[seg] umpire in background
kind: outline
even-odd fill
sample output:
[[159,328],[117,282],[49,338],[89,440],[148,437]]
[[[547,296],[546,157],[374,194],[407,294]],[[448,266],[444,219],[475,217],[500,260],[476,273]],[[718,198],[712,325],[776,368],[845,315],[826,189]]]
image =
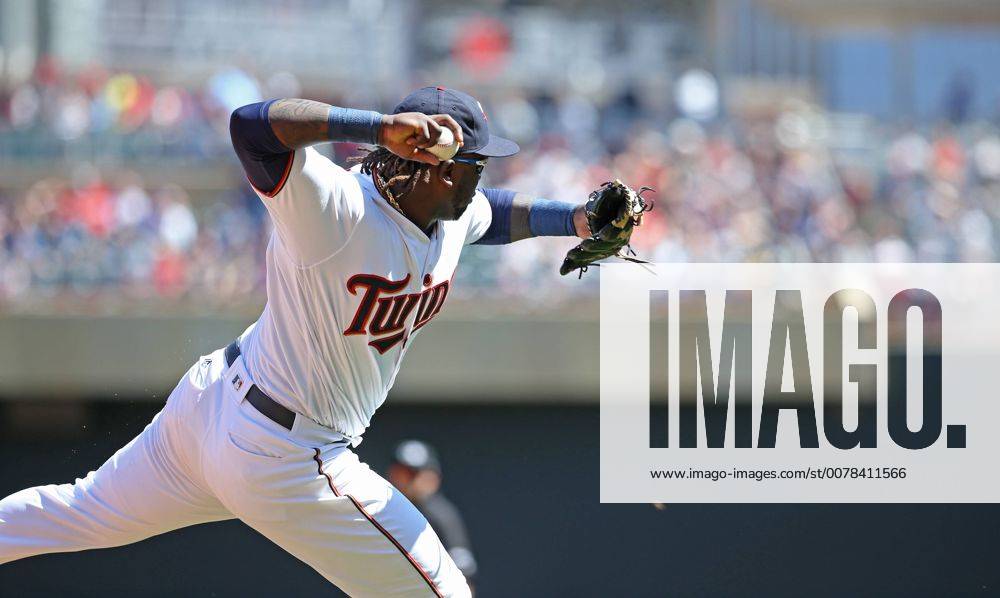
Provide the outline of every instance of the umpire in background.
[[418,440],[406,440],[397,445],[388,473],[388,480],[405,495],[426,518],[448,552],[471,586],[475,577],[477,566],[462,518],[456,506],[439,492],[442,480],[441,466],[435,449],[428,444]]

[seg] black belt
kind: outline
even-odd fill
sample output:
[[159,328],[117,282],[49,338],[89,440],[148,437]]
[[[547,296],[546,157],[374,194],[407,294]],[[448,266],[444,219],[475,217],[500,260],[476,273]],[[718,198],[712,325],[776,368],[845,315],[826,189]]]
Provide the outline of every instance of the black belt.
[[[245,397],[248,402],[262,414],[291,432],[295,419],[295,413],[276,402],[260,390],[256,385],[252,385]],[[225,350],[226,365],[230,367],[241,354],[238,340],[230,344]]]

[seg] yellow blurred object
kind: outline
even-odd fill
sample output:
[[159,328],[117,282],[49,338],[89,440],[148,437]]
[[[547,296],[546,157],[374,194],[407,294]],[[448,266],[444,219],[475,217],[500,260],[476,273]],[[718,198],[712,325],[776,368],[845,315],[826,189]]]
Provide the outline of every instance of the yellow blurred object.
[[130,74],[122,73],[114,76],[109,79],[105,87],[105,97],[108,104],[117,112],[122,112],[127,110],[135,104],[138,99],[140,90],[138,82],[135,77]]

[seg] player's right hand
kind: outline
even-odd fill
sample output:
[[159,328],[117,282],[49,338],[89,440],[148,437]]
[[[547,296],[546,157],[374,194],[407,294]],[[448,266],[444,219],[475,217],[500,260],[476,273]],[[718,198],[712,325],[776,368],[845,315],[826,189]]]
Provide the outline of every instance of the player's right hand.
[[430,115],[415,112],[383,115],[379,139],[379,144],[400,157],[433,165],[439,164],[440,160],[425,149],[436,144],[444,126],[450,129],[461,146],[463,142],[462,129],[452,117],[444,114]]

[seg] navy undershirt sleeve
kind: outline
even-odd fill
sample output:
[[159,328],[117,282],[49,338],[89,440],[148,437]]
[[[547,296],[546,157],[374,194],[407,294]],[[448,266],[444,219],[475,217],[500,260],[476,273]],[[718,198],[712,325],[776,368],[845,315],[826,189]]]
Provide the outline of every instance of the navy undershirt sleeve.
[[511,214],[515,192],[503,189],[484,188],[480,190],[486,197],[491,207],[492,213],[491,223],[484,235],[473,244],[490,245],[511,243]]
[[230,121],[230,133],[234,149],[251,184],[264,194],[271,194],[277,190],[293,157],[293,151],[282,144],[273,133],[267,117],[269,107],[275,100],[250,104],[239,108],[232,113]]

